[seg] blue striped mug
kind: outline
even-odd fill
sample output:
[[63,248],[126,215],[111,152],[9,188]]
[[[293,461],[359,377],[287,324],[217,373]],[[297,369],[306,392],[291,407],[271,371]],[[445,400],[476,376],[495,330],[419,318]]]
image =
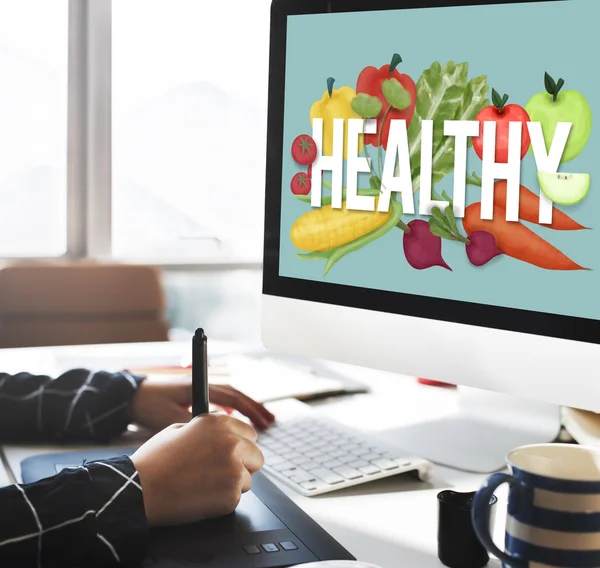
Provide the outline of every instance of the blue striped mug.
[[[500,559],[505,567],[516,568],[544,568],[555,567],[581,568],[600,567],[600,448],[563,444],[543,444],[520,447],[510,452],[507,458],[510,473],[495,473],[489,477],[475,496],[472,512],[473,524],[478,537],[487,550]],[[493,543],[489,528],[489,503],[494,491],[503,483],[509,484],[509,493],[504,552]]]

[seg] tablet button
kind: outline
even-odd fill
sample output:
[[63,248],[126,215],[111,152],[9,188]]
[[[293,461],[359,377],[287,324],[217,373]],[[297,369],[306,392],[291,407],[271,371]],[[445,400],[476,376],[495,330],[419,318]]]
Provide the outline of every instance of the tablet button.
[[280,550],[279,549],[275,544],[269,543],[267,544],[262,544],[262,548],[267,552],[277,552]]
[[248,545],[244,547],[245,552],[248,554],[260,554],[261,552],[259,548],[255,545]]
[[279,543],[283,550],[287,551],[298,550],[298,548],[294,543],[290,541],[285,541],[287,542],[281,542]]

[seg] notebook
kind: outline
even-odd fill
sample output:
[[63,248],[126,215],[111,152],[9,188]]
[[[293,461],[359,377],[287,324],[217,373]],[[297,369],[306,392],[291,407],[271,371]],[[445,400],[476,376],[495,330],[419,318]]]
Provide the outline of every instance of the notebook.
[[[262,403],[291,398],[306,400],[343,394],[364,393],[368,390],[365,386],[328,368],[325,364],[299,359],[286,359],[263,353],[239,353],[227,355],[210,357],[209,377],[211,384],[229,384],[255,400]],[[190,375],[191,370],[187,368],[176,369],[172,367],[162,368],[137,368],[132,371],[144,374],[150,378],[157,377]]]

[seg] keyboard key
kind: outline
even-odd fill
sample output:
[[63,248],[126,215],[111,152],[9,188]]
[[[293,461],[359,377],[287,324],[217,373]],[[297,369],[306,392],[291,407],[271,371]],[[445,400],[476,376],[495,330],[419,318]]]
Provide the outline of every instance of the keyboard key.
[[318,489],[318,485],[314,482],[304,482],[300,484],[302,488],[308,491],[313,491]]
[[323,467],[327,468],[328,469],[333,469],[339,467],[343,465],[343,462],[333,459],[335,460],[330,460],[323,463]]
[[315,449],[310,451],[305,454],[306,456],[312,459],[318,456],[320,456],[322,455],[322,451],[319,449]]
[[315,456],[312,461],[322,464],[326,462],[331,460],[331,458],[329,454],[320,454],[322,455]]
[[314,469],[317,469],[322,467],[322,465],[316,462],[308,462],[310,463],[303,464],[302,467],[305,470],[310,472],[311,471]]
[[[346,454],[344,455],[339,457],[338,460],[346,464],[349,464],[358,460],[357,456],[350,454]],[[365,462],[366,465],[369,462]]]
[[365,453],[360,455],[360,458],[367,461],[371,461],[379,459],[382,456],[378,455],[380,454],[368,452],[370,453]]
[[347,455],[345,450],[341,449],[337,449],[330,452],[329,451],[329,456],[333,459],[338,458],[338,459],[342,457]]
[[295,467],[288,470],[285,470],[280,472],[281,474],[287,477],[291,477],[298,473],[299,469]]
[[268,465],[273,466],[283,463],[286,461],[282,457],[275,454],[273,454],[270,458],[266,459],[265,460]]
[[305,464],[311,463],[311,459],[305,456],[299,456],[301,457],[291,459],[290,461],[296,465],[301,466]]
[[344,478],[328,469],[324,468],[318,469],[309,471],[318,478],[327,483],[331,485],[341,483],[344,481]]
[[370,464],[366,461],[361,459],[356,460],[354,458],[353,461],[348,462],[344,462],[346,463],[351,467],[355,468],[359,468],[368,466]]
[[314,476],[304,471],[300,470],[299,470],[294,473],[294,475],[290,476],[290,481],[294,482],[295,483],[300,484],[304,482],[313,481],[314,483],[315,479]]
[[371,450],[368,448],[362,447],[361,447],[350,450],[350,453],[357,457],[370,452]]
[[373,475],[381,472],[381,471],[378,467],[369,464],[369,465],[362,467],[357,468],[364,474],[367,475]]
[[296,467],[293,463],[286,461],[284,461],[274,466],[272,466],[275,471],[280,471],[280,472],[295,468]]
[[285,452],[281,454],[282,457],[289,461],[293,461],[295,459],[300,458],[303,456],[301,454],[294,450],[290,450],[292,451]]
[[378,459],[372,460],[372,464],[385,470],[389,470],[394,469],[399,467],[399,465],[395,462],[388,459],[382,458]]
[[358,479],[364,475],[359,471],[355,469],[348,466],[343,466],[334,469],[334,472],[337,473],[347,479],[350,480]]
[[325,440],[321,439],[316,441],[312,444],[315,449],[323,448],[329,446],[329,443]]
[[259,548],[255,545],[246,545],[248,546],[244,546],[244,549],[247,554],[260,554],[261,552]]
[[262,547],[265,551],[270,553],[279,551],[279,549],[275,544],[269,543],[267,544],[263,544],[261,545]]
[[285,541],[287,542],[281,542],[279,543],[282,549],[286,551],[290,551],[297,550],[298,548],[294,543],[290,541]]

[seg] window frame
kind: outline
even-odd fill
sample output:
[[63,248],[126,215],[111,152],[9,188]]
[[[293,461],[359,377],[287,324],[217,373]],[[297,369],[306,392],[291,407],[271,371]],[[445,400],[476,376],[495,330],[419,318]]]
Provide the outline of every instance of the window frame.
[[[67,124],[67,200],[66,253],[60,256],[0,258],[5,261],[81,260],[88,259],[104,262],[124,262],[136,264],[148,264],[148,259],[120,258],[112,255],[112,18],[112,0],[68,0],[68,53]],[[260,269],[262,265],[262,251],[258,251],[255,258],[240,258],[226,254],[219,258],[210,255],[193,262],[171,257],[156,260],[152,265],[178,271],[193,269],[207,270]]]

